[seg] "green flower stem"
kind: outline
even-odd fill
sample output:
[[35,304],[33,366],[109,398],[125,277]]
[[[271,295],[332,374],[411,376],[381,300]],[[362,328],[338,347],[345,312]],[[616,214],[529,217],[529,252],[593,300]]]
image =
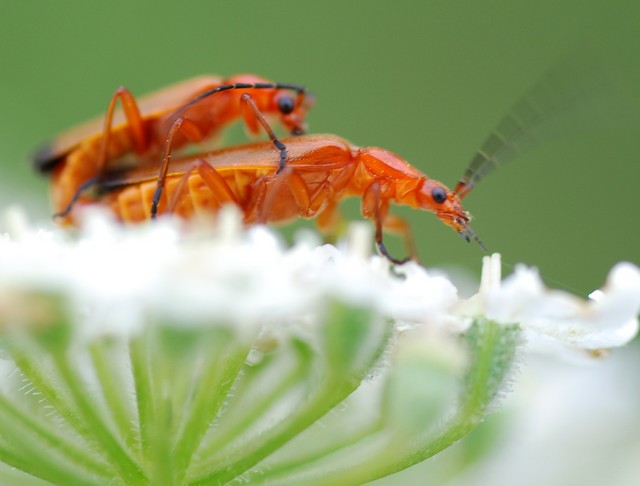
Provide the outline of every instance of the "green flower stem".
[[[16,337],[7,341],[13,359],[17,366],[38,392],[56,409],[57,413],[89,443],[98,451],[108,455],[108,451],[104,449],[105,443],[96,440],[95,431],[87,421],[82,411],[77,408],[76,394],[80,395],[82,401],[89,391],[79,388],[74,391],[69,388],[70,383],[64,380],[54,380],[50,369],[46,374],[42,368],[40,360],[36,361],[30,358],[47,355],[47,351],[43,349],[36,350],[37,346],[33,341],[26,343]],[[64,363],[67,359],[59,354],[58,362]],[[99,428],[103,428],[102,421],[98,418]],[[32,347],[33,349],[23,349],[24,346]],[[72,407],[71,403],[75,403],[76,407]],[[68,369],[68,365],[62,365]],[[91,409],[89,414],[93,415]],[[117,450],[120,447],[116,445]]]
[[287,475],[291,476],[290,484],[299,484],[298,472],[308,473],[316,468],[316,474],[319,478],[328,471],[327,462],[321,463],[319,462],[330,457],[332,462],[342,462],[344,457],[347,462],[352,459],[353,452],[350,448],[354,446],[360,447],[363,443],[380,433],[384,425],[383,421],[379,420],[353,434],[340,440],[334,440],[326,447],[317,450],[289,461],[270,463],[263,469],[250,470],[235,482],[239,484],[250,484],[278,479],[278,484],[287,482]]
[[13,467],[8,464],[2,464],[0,467],[0,484],[4,485],[21,486],[51,486],[52,483],[29,474],[16,467]]
[[62,351],[53,353],[54,361],[60,375],[64,380],[77,405],[80,416],[92,433],[92,442],[100,446],[126,484],[143,484],[147,481],[140,467],[116,439],[108,428],[103,418],[98,414],[96,405],[89,400],[90,393],[83,384],[81,380],[74,371],[75,366],[70,363],[66,354]]
[[374,453],[367,455],[357,464],[351,463],[331,471],[327,468],[315,467],[296,475],[295,482],[309,486],[323,486],[327,484],[363,484],[390,475],[424,461],[445,449],[466,435],[478,426],[486,415],[489,406],[497,394],[502,388],[510,370],[520,334],[517,326],[504,326],[482,319],[477,319],[464,337],[470,352],[470,359],[461,396],[460,411],[451,423],[434,437],[425,437],[424,440],[409,439],[405,435],[387,431],[384,438],[376,445]]
[[[68,322],[62,317],[59,322],[36,333],[29,338],[15,334],[6,342],[14,361],[23,374],[30,380],[35,389],[44,396],[56,410],[96,451],[109,458],[110,463],[119,472],[124,482],[142,480],[141,470],[117,441],[105,425],[103,418],[97,414],[95,405],[88,400],[91,392],[74,373],[75,364],[70,363],[68,354],[70,343]],[[51,364],[46,361],[47,357],[52,359]],[[45,373],[44,366],[48,367]]]
[[60,388],[64,385],[53,378],[49,370],[45,373],[41,366],[42,362],[30,359],[33,357],[46,355],[46,351],[42,349],[35,349],[27,350],[19,349],[16,343],[17,339],[11,339],[6,342],[11,346],[10,350],[12,358],[16,365],[33,386],[51,405],[63,419],[83,437],[89,441],[91,433],[87,425],[78,414],[75,408],[69,400],[67,391]]
[[[149,380],[150,403],[153,409],[150,415],[154,421],[141,426],[149,431],[148,463],[150,467],[149,472],[152,484],[160,486],[172,486],[176,484],[175,458],[172,453],[172,444],[180,415],[175,413],[180,407],[184,407],[185,389],[191,381],[191,376],[185,375],[184,368],[190,363],[194,375],[199,376],[198,366],[193,363],[192,354],[188,353],[177,357],[175,353],[169,352],[162,346],[162,331],[149,328],[143,333],[147,343],[148,354],[145,363],[146,369],[145,373]],[[214,353],[219,350],[211,349]]]
[[126,396],[127,388],[122,385],[124,378],[117,372],[117,368],[110,364],[122,359],[120,352],[114,357],[113,348],[117,344],[106,339],[91,343],[89,347],[90,354],[98,381],[101,387],[107,410],[109,411],[128,450],[137,451],[140,447],[139,436],[134,428],[135,420],[128,405],[130,397]]
[[[74,465],[74,471],[85,471],[103,478],[106,480],[114,476],[113,469],[99,461],[88,452],[86,447],[77,445],[55,431],[43,426],[43,421],[33,419],[29,413],[25,413],[13,405],[4,395],[0,394],[0,428],[6,434],[10,427],[17,431],[11,437],[24,438],[29,437],[34,443],[34,450],[30,452],[29,456],[32,463],[42,463],[49,455],[47,446],[63,454],[68,463]],[[0,455],[2,462],[9,462]],[[41,457],[37,462],[34,457]],[[41,456],[45,456],[44,460]]]
[[0,458],[5,465],[9,466],[25,473],[25,475],[29,475],[46,480],[54,475],[47,474],[46,468],[38,467],[34,467],[34,462],[30,459],[25,459],[24,454],[18,454],[14,443],[10,446],[0,443]]
[[332,383],[298,409],[296,413],[289,415],[287,419],[263,434],[250,444],[245,444],[242,450],[235,450],[229,453],[230,462],[216,465],[214,470],[189,482],[190,486],[216,484],[225,484],[243,473],[292,439],[343,400],[355,387],[346,389],[338,384]]
[[391,323],[380,320],[370,309],[353,309],[337,301],[331,301],[327,306],[326,325],[322,326],[325,350],[327,359],[318,359],[324,368],[317,382],[317,389],[306,394],[309,398],[298,406],[283,420],[248,443],[243,444],[241,449],[233,450],[226,454],[226,458],[213,469],[206,473],[192,478],[188,484],[192,486],[201,485],[224,484],[243,474],[279,448],[283,446],[340,403],[360,385],[361,381],[377,361],[385,348],[391,333]]
[[[516,325],[507,326],[498,324],[483,318],[477,318],[464,336],[470,356],[464,387],[462,391],[460,413],[448,427],[434,438],[415,448],[407,446],[402,438],[394,438],[387,449],[380,451],[377,458],[360,467],[360,472],[352,471],[353,475],[347,481],[355,480],[354,484],[368,482],[390,475],[424,461],[445,449],[466,435],[478,426],[487,414],[489,405],[503,387],[511,368],[520,336],[520,330]],[[398,451],[389,457],[389,450]]]
[[150,354],[148,363],[149,368],[148,373],[151,385],[151,402],[153,406],[153,415],[154,422],[146,427],[150,430],[150,443],[148,461],[150,468],[149,473],[151,480],[151,484],[161,486],[175,486],[174,458],[172,457],[171,444],[173,423],[177,417],[172,417],[172,390],[167,385],[165,379],[171,374],[170,365],[170,357],[161,352],[156,342],[151,342],[150,348],[155,351]]
[[141,334],[131,338],[129,348],[129,356],[134,384],[140,446],[143,457],[148,461],[153,441],[150,437],[154,420],[154,409],[152,400],[150,376],[150,371],[148,363],[149,357],[149,341]]
[[245,342],[233,337],[230,341],[222,340],[217,342],[218,346],[210,348],[204,355],[210,357],[211,361],[204,363],[202,367],[202,374],[198,380],[198,387],[189,405],[184,411],[184,425],[174,444],[175,454],[174,458],[176,481],[182,483],[195,453],[200,446],[207,432],[209,424],[214,420],[225,400],[228,393],[243,365],[250,350],[250,341]]
[[[11,438],[11,444],[0,445],[0,455],[2,461],[15,467],[31,475],[56,484],[93,485],[96,481],[96,477],[88,472],[79,464],[75,464],[56,454],[51,454],[51,450],[43,447],[39,437],[34,437],[24,432],[17,424],[10,420],[2,419],[0,423],[3,435]],[[111,478],[108,474],[103,479],[110,482]],[[58,452],[60,447],[58,443],[54,451]]]
[[518,325],[502,325],[483,318],[477,318],[464,336],[471,355],[471,364],[466,375],[466,382],[462,394],[463,406],[461,416],[473,419],[475,414],[482,418],[486,415],[487,409],[495,397],[503,388],[503,384],[511,368],[517,346],[520,340],[520,331]]
[[[238,399],[227,405],[228,414],[223,420],[224,427],[211,435],[211,439],[199,453],[200,456],[210,458],[216,455],[232,442],[237,439],[253,425],[281,398],[287,396],[287,392],[304,383],[310,373],[313,355],[309,346],[304,341],[299,341],[292,344],[296,360],[294,364],[286,363],[291,371],[278,384],[274,384],[264,396],[256,398],[249,393],[253,385],[260,384],[264,374],[268,369],[278,367],[278,363],[269,360],[267,364],[259,370],[254,370],[249,366],[245,366],[244,373],[234,389],[234,395]],[[239,417],[233,416],[234,411]],[[197,469],[194,474],[199,475]],[[245,402],[251,400],[250,404]]]

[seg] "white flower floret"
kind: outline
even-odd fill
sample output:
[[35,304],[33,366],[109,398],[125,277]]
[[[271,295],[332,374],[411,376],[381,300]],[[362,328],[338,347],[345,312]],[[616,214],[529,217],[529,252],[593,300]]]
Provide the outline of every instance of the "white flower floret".
[[500,259],[498,255],[485,257],[481,288],[478,294],[470,299],[462,308],[465,315],[483,314],[490,319],[504,323],[518,323],[529,331],[560,341],[567,345],[588,349],[596,349],[620,346],[630,341],[638,332],[637,316],[640,309],[640,268],[630,263],[619,263],[610,272],[605,286],[591,295],[591,300],[583,300],[565,292],[547,289],[536,270],[520,265],[516,266],[514,273],[500,283]]

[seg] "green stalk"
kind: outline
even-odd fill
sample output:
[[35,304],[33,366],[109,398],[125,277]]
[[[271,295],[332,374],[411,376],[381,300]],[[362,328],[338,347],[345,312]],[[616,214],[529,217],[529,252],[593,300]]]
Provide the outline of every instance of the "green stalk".
[[14,443],[9,448],[6,444],[0,443],[0,459],[2,463],[26,474],[47,481],[51,476],[55,475],[46,470],[47,468],[43,468],[30,458],[26,457],[24,453],[18,454]]
[[0,468],[0,484],[4,485],[19,486],[51,486],[52,483],[44,480],[32,475],[30,475],[10,466],[9,464],[3,464]]
[[[75,464],[62,459],[50,449],[44,448],[38,438],[25,434],[23,430],[10,420],[0,420],[3,436],[11,439],[11,446],[0,445],[0,456],[3,462],[29,474],[55,484],[71,484],[81,486],[90,486],[95,484],[97,478]],[[106,480],[111,482],[111,478],[107,476]]]
[[107,427],[103,418],[97,412],[96,405],[89,400],[90,392],[84,386],[66,357],[61,351],[53,354],[56,367],[66,383],[75,402],[80,416],[91,432],[92,442],[100,446],[126,484],[143,484],[147,481],[141,468],[130,456]]
[[[354,434],[337,441],[332,441],[324,447],[303,456],[284,462],[269,464],[263,469],[249,471],[241,477],[231,483],[250,484],[278,479],[287,482],[287,476],[308,469],[308,471],[317,470],[316,474],[320,477],[327,473],[326,464],[317,464],[322,460],[331,457],[332,463],[347,459],[353,453],[349,449],[355,446],[360,446],[365,441],[380,433],[383,428],[383,422],[380,420],[373,423]],[[292,480],[294,484],[298,484],[298,477]]]
[[228,342],[220,343],[217,349],[210,349],[208,354],[216,359],[203,366],[202,375],[198,381],[199,387],[194,396],[189,410],[185,411],[184,425],[173,447],[176,479],[177,483],[182,483],[196,451],[200,446],[208,430],[211,423],[218,413],[225,400],[228,393],[243,365],[250,349],[248,345],[239,346],[237,342]]
[[479,318],[464,337],[470,352],[470,361],[461,396],[460,410],[456,418],[434,437],[427,439],[423,442],[401,436],[389,431],[387,439],[379,445],[376,453],[363,460],[358,464],[351,464],[332,471],[325,469],[317,468],[297,476],[297,482],[306,486],[322,486],[328,484],[363,484],[398,472],[421,462],[439,453],[472,431],[482,422],[493,399],[503,386],[512,364],[519,338],[519,329],[515,326],[504,326]]
[[114,357],[113,353],[109,353],[108,347],[113,344],[104,341],[94,342],[89,346],[90,354],[95,372],[102,391],[102,395],[105,401],[107,410],[109,411],[118,429],[121,438],[126,445],[128,450],[133,451],[138,450],[140,446],[137,433],[134,429],[134,420],[129,406],[130,398],[124,394],[127,389],[121,384],[124,378],[118,374],[115,366],[110,365],[114,359],[120,359],[120,356]]
[[61,383],[53,383],[52,376],[47,376],[41,369],[38,362],[30,358],[39,356],[40,352],[44,353],[47,351],[41,350],[32,350],[25,353],[17,349],[11,349],[11,356],[16,365],[34,387],[56,410],[59,415],[85,439],[89,439],[91,435],[89,428],[81,419],[76,410],[73,403],[68,400],[67,390],[62,390],[58,387]]
[[7,433],[8,426],[17,431],[10,438],[18,437],[22,438],[27,437],[36,444],[36,456],[30,455],[29,460],[36,464],[40,464],[42,459],[35,459],[43,455],[50,456],[50,449],[63,456],[70,464],[93,475],[101,476],[106,480],[112,477],[114,473],[112,468],[99,461],[89,453],[86,446],[79,446],[75,443],[67,439],[64,435],[60,434],[58,429],[52,430],[47,426],[47,422],[32,419],[30,413],[25,413],[10,402],[4,395],[0,393],[0,429]]
[[[199,454],[203,457],[210,458],[220,454],[226,446],[238,438],[253,425],[282,397],[290,390],[302,383],[310,371],[312,354],[306,343],[299,342],[294,345],[297,362],[290,367],[290,372],[279,383],[274,385],[270,392],[257,399],[251,398],[251,403],[245,403],[241,398],[246,398],[253,382],[261,380],[261,375],[249,377],[246,372],[242,379],[250,382],[238,389],[234,389],[234,395],[240,398],[229,405],[229,410],[239,410],[236,414],[240,417],[227,416],[223,418],[224,427],[209,441]],[[278,363],[269,362],[270,367],[278,366]],[[199,475],[200,471],[194,471],[195,475]]]
[[174,356],[164,352],[159,340],[158,332],[148,329],[147,336],[149,341],[148,372],[150,383],[150,402],[153,407],[153,422],[149,427],[149,459],[151,483],[160,486],[175,486],[175,479],[174,460],[171,449],[172,437],[172,430],[177,417],[173,417],[172,412],[173,408],[172,403],[174,399],[172,386],[173,382],[172,378],[178,372],[174,369],[180,366]]
[[188,484],[192,486],[223,484],[239,476],[291,440],[338,404],[356,388],[348,388],[336,383],[336,386],[326,386],[312,399],[299,407],[294,413],[250,443],[244,444],[241,450],[230,452],[228,462],[217,464],[216,468],[198,477],[193,478]]
[[428,459],[451,445],[469,433],[480,424],[488,412],[488,408],[504,385],[510,372],[520,338],[519,326],[513,325],[503,325],[478,317],[464,337],[471,357],[461,398],[462,404],[458,416],[448,427],[435,438],[415,450],[410,450],[404,457],[376,471],[369,469],[365,480],[369,481],[387,476]]
[[133,337],[130,342],[129,353],[134,384],[138,421],[138,428],[140,436],[140,445],[143,456],[148,463],[150,456],[150,452],[153,442],[151,435],[155,422],[155,412],[151,388],[151,372],[149,360],[149,343],[146,337],[147,331],[143,331],[140,335]]
[[319,358],[323,366],[317,389],[308,394],[308,400],[297,407],[286,418],[248,443],[243,444],[242,449],[230,451],[226,459],[207,472],[193,477],[189,484],[193,486],[200,485],[223,484],[241,475],[305,430],[337,405],[358,388],[363,378],[377,361],[385,348],[390,336],[392,327],[390,322],[383,320],[370,309],[350,307],[346,304],[337,300],[327,301],[326,322],[320,327],[323,347],[326,355]]
[[155,400],[156,421],[154,428],[152,446],[150,450],[150,459],[151,469],[150,474],[153,486],[173,486],[177,484],[175,478],[177,473],[171,448],[171,426],[172,418],[171,413],[172,405],[169,397],[158,398]]

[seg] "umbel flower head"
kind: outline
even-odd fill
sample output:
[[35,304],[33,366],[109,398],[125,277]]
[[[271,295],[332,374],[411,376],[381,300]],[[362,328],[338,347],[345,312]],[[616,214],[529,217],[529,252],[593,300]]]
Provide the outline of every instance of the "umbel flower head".
[[354,225],[344,246],[319,245],[314,237],[303,238],[287,250],[270,230],[259,227],[243,230],[235,210],[223,211],[210,233],[201,229],[185,231],[172,219],[133,228],[122,228],[100,214],[90,214],[79,235],[32,229],[15,213],[9,213],[9,232],[0,238],[0,363],[3,368],[0,395],[0,484],[34,484],[35,477],[49,484],[119,484],[188,485],[258,483],[265,484],[360,484],[401,471],[438,453],[477,427],[504,388],[525,334],[534,333],[575,348],[592,349],[622,345],[635,336],[640,298],[640,270],[629,263],[616,266],[598,297],[586,302],[559,292],[546,290],[533,270],[522,267],[501,284],[499,256],[486,258],[480,292],[469,300],[460,299],[452,282],[413,263],[391,269],[386,259],[369,255],[371,237],[368,226]]

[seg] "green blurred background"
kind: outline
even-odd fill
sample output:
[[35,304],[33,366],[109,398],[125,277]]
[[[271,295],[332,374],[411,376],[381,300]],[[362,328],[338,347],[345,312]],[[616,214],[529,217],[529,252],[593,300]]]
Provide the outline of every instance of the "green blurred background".
[[[0,15],[0,150],[0,205],[19,200],[34,216],[47,220],[47,184],[32,172],[27,161],[29,152],[46,139],[103,111],[116,86],[125,85],[138,95],[199,73],[231,74],[250,71],[273,80],[305,84],[318,95],[309,120],[312,132],[338,134],[361,146],[376,145],[398,152],[435,179],[454,185],[477,148],[512,104],[551,66],[587,42],[619,73],[629,88],[627,104],[632,112],[640,109],[640,8],[637,1],[494,1],[472,2],[397,0],[392,2],[328,0],[320,2],[127,1],[93,2],[78,0],[55,2],[26,0],[2,3]],[[551,142],[490,175],[464,202],[475,217],[474,227],[490,250],[502,252],[505,262],[525,262],[539,267],[552,284],[586,292],[601,285],[609,266],[622,259],[640,261],[638,217],[640,171],[639,124],[628,122]],[[428,265],[458,265],[477,271],[481,254],[477,246],[466,244],[429,214],[401,210],[415,228],[422,261]],[[391,237],[388,242],[394,254],[402,254],[401,243]],[[347,208],[355,215],[356,203]]]

